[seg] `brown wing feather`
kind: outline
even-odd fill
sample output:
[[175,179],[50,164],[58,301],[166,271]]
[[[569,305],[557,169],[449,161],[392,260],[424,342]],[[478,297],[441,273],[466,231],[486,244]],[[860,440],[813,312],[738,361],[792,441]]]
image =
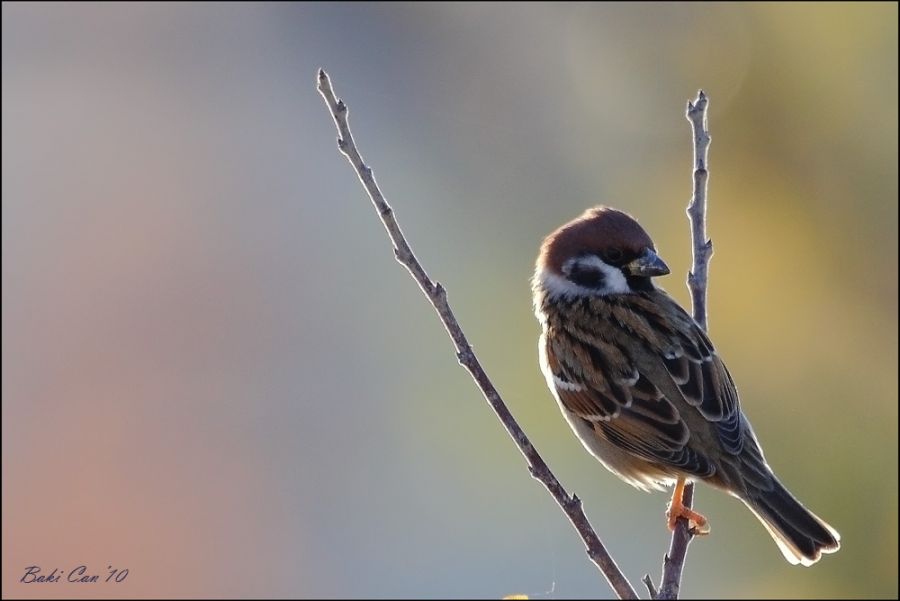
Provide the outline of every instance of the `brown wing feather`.
[[622,297],[622,301],[644,315],[657,329],[669,332],[675,341],[675,352],[667,355],[666,349],[653,349],[661,356],[666,370],[678,387],[682,397],[688,404],[697,408],[704,419],[715,423],[715,430],[724,449],[735,456],[740,454],[746,441],[752,440],[752,436],[748,436],[746,422],[741,413],[739,399],[733,379],[704,331],[678,304],[661,290],[652,293]]
[[[657,291],[648,293],[576,299],[563,308],[558,320],[549,320],[547,336],[549,367],[561,384],[556,387],[560,401],[568,410],[593,423],[596,431],[614,444],[647,460],[705,478],[715,473],[716,467],[712,461],[692,445],[690,431],[681,412],[696,410],[718,435],[724,450],[739,456],[748,440],[756,450],[745,458],[763,475],[765,466],[752,435],[747,431],[733,380],[703,330],[665,293]],[[634,349],[634,338],[640,341],[640,349]]]
[[[676,408],[647,377],[639,372],[624,349],[609,342],[601,342],[595,346],[572,338],[565,332],[550,333],[548,337],[548,358],[551,371],[557,380],[556,390],[560,401],[566,409],[583,419],[595,424],[611,442],[651,461],[667,463],[684,450],[690,436],[687,426]],[[574,359],[590,357],[591,369],[586,369]],[[621,375],[613,380],[616,373]]]

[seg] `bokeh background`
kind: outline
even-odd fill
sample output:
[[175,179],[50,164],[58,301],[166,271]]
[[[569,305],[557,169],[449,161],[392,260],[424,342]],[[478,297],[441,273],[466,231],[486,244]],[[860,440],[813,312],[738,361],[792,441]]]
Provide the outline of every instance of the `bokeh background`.
[[[634,584],[646,571],[657,577],[668,534],[663,521],[666,497],[632,490],[594,463],[567,429],[539,374],[528,279],[542,236],[595,203],[609,203],[639,216],[674,272],[661,283],[686,305],[691,145],[684,107],[700,86],[709,91],[712,130],[709,228],[717,247],[711,270],[710,325],[772,464],[799,497],[842,532],[844,549],[809,570],[789,566],[754,517],[736,500],[701,486],[696,502],[712,523],[713,535],[692,545],[683,587],[685,597],[894,597],[898,596],[897,257],[898,10],[896,4],[185,4],[2,4],[3,597],[495,597],[516,593],[553,598],[611,596],[571,528],[542,487],[528,477],[522,459],[453,355],[453,348],[419,290],[393,259],[385,234],[349,165],[336,151],[334,126],[315,88],[315,69],[324,65],[350,109],[355,134],[424,266],[449,289],[451,303],[492,379],[561,481],[583,498],[588,515]],[[84,565],[105,578],[109,566],[130,571],[123,584],[18,584],[26,565],[50,571]]]

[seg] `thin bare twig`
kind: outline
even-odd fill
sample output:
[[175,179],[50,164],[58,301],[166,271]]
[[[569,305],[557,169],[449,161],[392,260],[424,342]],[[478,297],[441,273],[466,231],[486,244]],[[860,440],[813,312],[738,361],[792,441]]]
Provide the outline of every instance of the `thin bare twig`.
[[[687,103],[686,118],[691,122],[694,146],[693,193],[687,212],[691,224],[693,257],[693,264],[687,282],[691,294],[694,320],[706,331],[707,326],[706,299],[709,261],[713,251],[712,241],[706,237],[706,218],[708,166],[708,148],[710,141],[707,123],[707,97],[701,89],[695,101]],[[658,599],[678,599],[683,568],[688,546],[692,538],[686,518],[679,518],[672,536],[668,552],[664,558]],[[687,484],[682,501],[687,508],[692,506],[694,484]]]
[[686,115],[692,126],[694,143],[693,195],[687,210],[691,225],[693,248],[693,265],[688,277],[688,286],[691,292],[694,318],[703,329],[707,331],[707,317],[706,304],[708,277],[708,265],[713,252],[713,242],[707,238],[706,223],[708,167],[708,149],[710,140],[707,121],[708,98],[701,89],[694,103],[689,102]]
[[455,346],[459,363],[467,370],[527,461],[530,474],[547,488],[583,540],[589,557],[601,571],[620,599],[638,599],[637,595],[593,529],[583,511],[581,501],[576,495],[569,495],[536,450],[503,401],[479,362],[448,303],[446,291],[441,284],[431,280],[413,253],[398,224],[393,212],[376,183],[371,168],[365,164],[354,142],[348,123],[348,110],[345,103],[334,96],[329,76],[321,68],[318,73],[318,89],[328,106],[338,130],[338,147],[352,165],[371,200],[393,244],[395,257],[409,272],[433,306]]

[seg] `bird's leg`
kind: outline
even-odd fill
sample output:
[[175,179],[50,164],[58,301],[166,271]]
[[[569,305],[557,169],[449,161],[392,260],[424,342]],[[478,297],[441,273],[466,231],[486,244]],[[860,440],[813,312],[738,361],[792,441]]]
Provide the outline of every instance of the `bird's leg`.
[[705,517],[687,507],[683,503],[683,496],[686,480],[682,475],[677,481],[670,504],[668,506],[666,514],[668,522],[668,526],[670,530],[674,530],[677,520],[682,517],[688,520],[689,529],[692,534],[697,535],[707,535],[710,531],[708,521]]

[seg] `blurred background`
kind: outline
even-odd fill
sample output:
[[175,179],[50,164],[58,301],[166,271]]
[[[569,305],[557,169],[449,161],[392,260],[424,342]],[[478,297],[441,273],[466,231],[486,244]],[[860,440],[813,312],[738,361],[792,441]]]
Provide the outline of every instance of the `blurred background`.
[[[449,289],[450,301],[485,367],[519,421],[566,487],[582,496],[588,516],[635,586],[646,571],[657,578],[669,535],[664,525],[665,495],[634,491],[596,464],[569,432],[539,373],[529,279],[541,237],[593,204],[608,203],[636,215],[655,240],[674,273],[660,283],[686,306],[690,244],[685,208],[691,191],[691,138],[684,105],[701,86],[710,94],[711,160],[709,231],[717,246],[711,268],[710,327],[773,467],[798,497],[841,531],[844,548],[809,570],[788,565],[761,525],[738,501],[701,485],[695,503],[711,520],[713,535],[692,544],[683,585],[684,597],[894,597],[898,596],[897,259],[898,8],[896,4],[169,4],[2,4],[3,597],[459,597],[612,598],[576,535],[546,491],[528,476],[523,460],[462,368],[431,307],[393,258],[386,235],[350,167],[336,149],[334,125],[315,89],[316,68],[325,67],[348,105],[356,138],[426,270]],[[123,584],[19,584],[29,565],[64,571],[86,564],[89,574],[129,569]]]

